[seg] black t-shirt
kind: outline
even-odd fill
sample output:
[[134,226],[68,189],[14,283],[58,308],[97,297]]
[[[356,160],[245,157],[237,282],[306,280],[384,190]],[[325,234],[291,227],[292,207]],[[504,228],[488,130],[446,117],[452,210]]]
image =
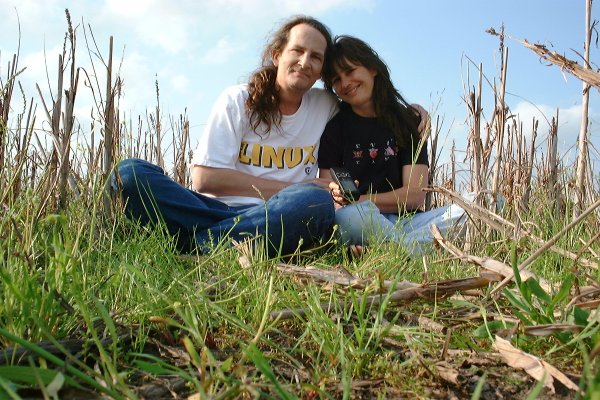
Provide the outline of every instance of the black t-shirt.
[[327,125],[321,138],[318,156],[318,164],[320,168],[327,169],[338,166],[346,168],[354,179],[359,181],[359,189],[361,194],[370,193],[389,192],[402,186],[402,169],[404,165],[421,164],[428,165],[427,144],[423,143],[420,149],[418,141],[412,144],[410,149],[398,149],[394,135],[391,131],[382,127],[375,118],[362,117],[354,113],[350,107],[342,106],[340,111]]

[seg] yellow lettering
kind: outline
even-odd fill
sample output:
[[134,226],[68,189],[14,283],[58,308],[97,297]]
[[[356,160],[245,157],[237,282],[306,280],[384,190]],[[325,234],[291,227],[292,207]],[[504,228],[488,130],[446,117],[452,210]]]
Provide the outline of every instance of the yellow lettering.
[[246,155],[248,144],[247,142],[242,141],[240,147],[239,157],[239,162],[243,164],[250,164],[250,158]]
[[272,168],[273,164],[279,169],[282,169],[284,166],[283,161],[283,157],[285,149],[282,147],[278,147],[277,150],[271,146],[264,146],[263,151],[263,166],[267,168]]
[[302,149],[300,148],[291,148],[287,147],[289,148],[285,148],[285,163],[287,167],[288,168],[292,168],[298,165],[302,162]]
[[315,149],[315,145],[311,145],[313,146],[306,146],[305,145],[304,150],[307,154],[304,163],[305,165],[310,163],[314,164],[317,162],[316,158],[314,154]]
[[293,168],[303,163],[304,165],[315,164],[317,162],[315,154],[316,146],[314,145],[294,148],[290,147],[273,147],[267,145],[263,146],[257,143],[252,144],[243,141],[241,144],[238,158],[239,162],[243,164],[269,168],[276,168],[280,169],[287,168]]
[[259,144],[254,144],[252,148],[252,164],[255,166],[261,166],[262,150],[262,146]]

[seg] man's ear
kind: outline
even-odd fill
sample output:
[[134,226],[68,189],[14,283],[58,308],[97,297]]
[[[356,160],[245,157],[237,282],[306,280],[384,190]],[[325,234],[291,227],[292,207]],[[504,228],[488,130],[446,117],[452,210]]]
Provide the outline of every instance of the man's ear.
[[272,61],[274,66],[277,67],[279,62],[280,52],[273,52],[272,57]]

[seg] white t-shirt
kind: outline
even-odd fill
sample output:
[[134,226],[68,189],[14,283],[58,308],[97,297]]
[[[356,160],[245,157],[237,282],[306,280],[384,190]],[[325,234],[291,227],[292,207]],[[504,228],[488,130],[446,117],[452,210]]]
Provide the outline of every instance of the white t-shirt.
[[[321,135],[327,123],[337,111],[337,101],[333,95],[322,89],[312,88],[303,96],[301,105],[294,115],[283,115],[280,127],[273,127],[271,132],[259,136],[250,127],[249,118],[245,110],[245,101],[248,95],[246,84],[229,87],[223,92],[213,107],[207,124],[202,134],[192,159],[191,165],[233,169],[255,176],[272,180],[292,182],[296,183],[316,177],[318,149]],[[230,205],[260,204],[262,200],[254,197],[234,196],[219,197],[218,199]],[[266,127],[261,124],[256,131],[264,132]]]

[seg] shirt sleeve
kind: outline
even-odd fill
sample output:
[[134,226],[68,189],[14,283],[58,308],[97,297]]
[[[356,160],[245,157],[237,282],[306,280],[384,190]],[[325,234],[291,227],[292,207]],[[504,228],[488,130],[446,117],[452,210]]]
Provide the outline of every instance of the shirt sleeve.
[[416,164],[429,166],[428,153],[427,146],[427,142],[416,141],[411,144],[411,152],[401,150],[399,153],[399,166],[402,167],[402,166]]
[[222,93],[214,105],[204,130],[199,139],[199,143],[193,155],[191,163],[192,166],[197,165],[219,168],[234,169],[239,155],[240,147],[243,135],[242,125],[245,117],[244,104],[244,95],[242,90],[231,88]]
[[332,167],[343,165],[343,146],[342,133],[340,119],[335,117],[328,122],[322,135],[320,140],[320,144],[318,154],[318,164],[319,168],[328,169]]
[[420,141],[415,144],[413,144],[413,155],[417,153],[416,161],[413,163],[418,164],[423,164],[429,166],[427,141],[422,142]]

